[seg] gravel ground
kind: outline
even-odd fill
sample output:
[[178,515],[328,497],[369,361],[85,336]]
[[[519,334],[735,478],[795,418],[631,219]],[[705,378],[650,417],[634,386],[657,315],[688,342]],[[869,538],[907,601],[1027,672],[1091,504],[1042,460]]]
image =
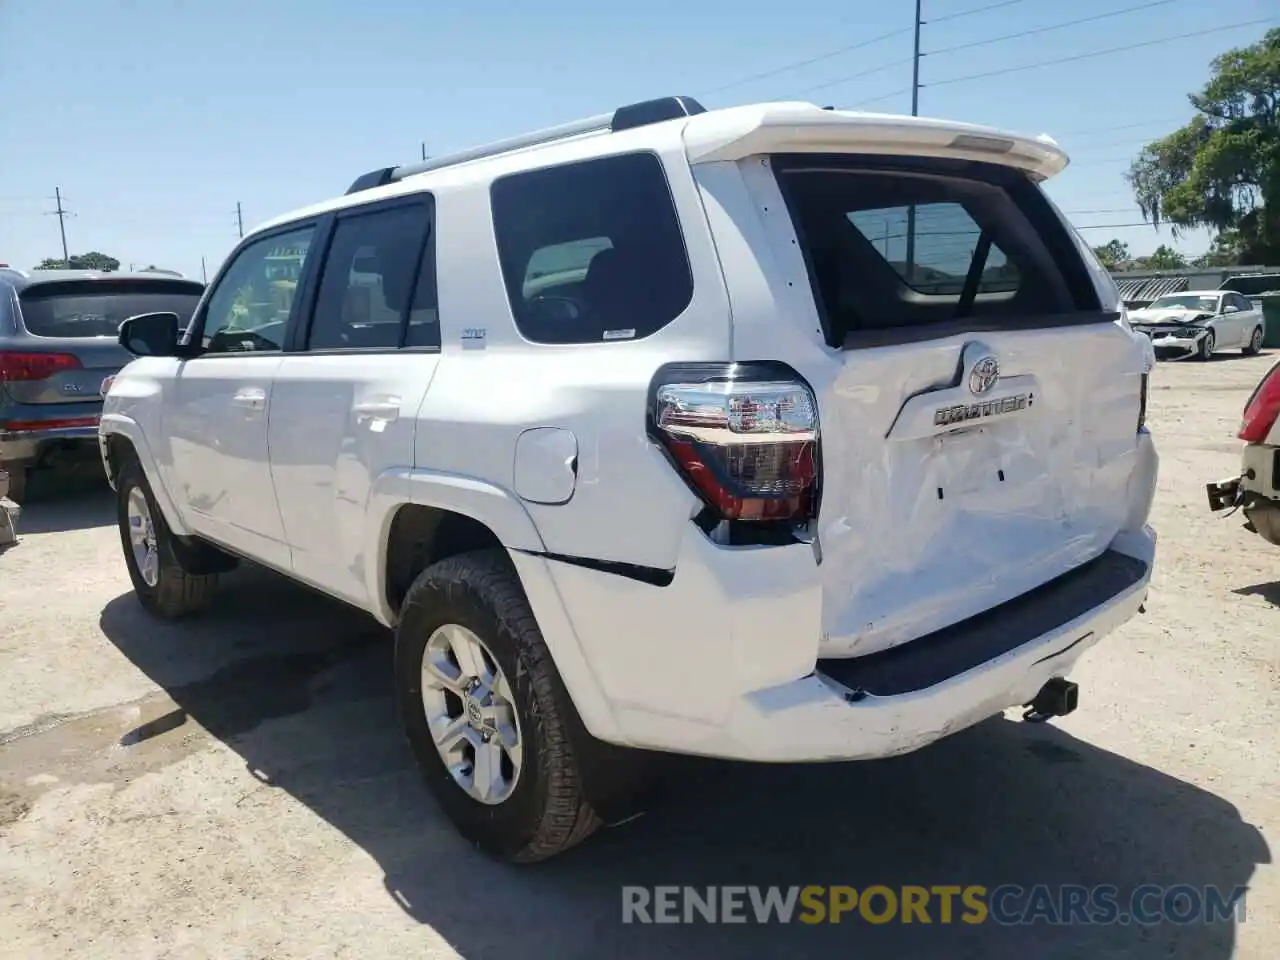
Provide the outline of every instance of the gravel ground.
[[[1280,551],[1206,509],[1202,485],[1238,467],[1234,432],[1245,396],[1275,356],[1161,365],[1153,376],[1151,418],[1163,461],[1154,521],[1162,539],[1147,613],[1104,641],[1080,666],[1081,710],[1054,725],[1028,725],[1011,713],[907,757],[866,764],[768,768],[702,763],[680,766],[681,791],[647,817],[600,834],[573,854],[534,868],[511,869],[488,861],[461,842],[428,799],[400,737],[390,697],[387,635],[361,616],[259,569],[229,576],[214,614],[183,626],[157,623],[142,614],[127,585],[108,492],[92,484],[38,494],[20,521],[24,540],[0,561],[0,958],[93,957],[167,958],[476,957],[781,957],[820,954],[864,957],[1239,957],[1269,960],[1280,955],[1280,885],[1269,848],[1280,828],[1280,656],[1277,652]],[[985,884],[1248,886],[1244,922],[1177,925],[913,925],[623,926],[622,884]]]

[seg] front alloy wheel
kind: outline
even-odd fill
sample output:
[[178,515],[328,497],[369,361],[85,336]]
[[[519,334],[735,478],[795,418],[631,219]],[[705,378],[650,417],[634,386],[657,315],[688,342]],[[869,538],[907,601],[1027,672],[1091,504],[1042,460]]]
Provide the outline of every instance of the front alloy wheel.
[[133,486],[128,493],[126,509],[129,536],[134,562],[141,578],[147,586],[153,588],[157,585],[159,577],[159,561],[156,534],[149,507],[141,487]]
[[127,570],[138,598],[146,610],[160,617],[175,618],[207,609],[216,588],[217,575],[198,573],[185,565],[176,540],[157,504],[146,476],[135,459],[130,458],[122,466],[117,482],[117,522]]

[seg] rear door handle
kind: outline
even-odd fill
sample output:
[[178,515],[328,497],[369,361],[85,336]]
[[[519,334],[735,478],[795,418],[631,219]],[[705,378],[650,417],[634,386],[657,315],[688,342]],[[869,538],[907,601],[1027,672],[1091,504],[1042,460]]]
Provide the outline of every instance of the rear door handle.
[[266,405],[266,391],[260,388],[241,388],[232,396],[232,404],[250,410],[264,410]]
[[389,398],[383,400],[371,401],[355,404],[354,409],[358,422],[369,420],[392,422],[399,418],[401,407],[401,400],[397,398]]

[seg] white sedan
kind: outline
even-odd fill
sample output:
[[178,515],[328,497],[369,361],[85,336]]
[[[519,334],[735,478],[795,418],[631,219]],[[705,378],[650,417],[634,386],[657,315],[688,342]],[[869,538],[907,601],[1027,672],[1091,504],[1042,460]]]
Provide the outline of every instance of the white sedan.
[[1230,291],[1215,290],[1186,292],[1161,297],[1145,308],[1128,312],[1129,322],[1134,330],[1149,336],[1157,357],[1209,359],[1217,350],[1240,349],[1247,354],[1259,353],[1265,338],[1265,322],[1261,309],[1243,295]]

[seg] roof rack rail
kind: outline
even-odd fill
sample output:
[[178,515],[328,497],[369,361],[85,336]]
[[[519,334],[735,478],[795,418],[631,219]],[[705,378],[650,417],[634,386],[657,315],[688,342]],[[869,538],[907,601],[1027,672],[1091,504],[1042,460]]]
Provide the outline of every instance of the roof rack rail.
[[591,133],[616,132],[706,112],[705,108],[695,99],[687,96],[672,96],[620,106],[611,113],[602,114],[490,143],[485,145],[397,167],[380,168],[359,176],[345,192],[350,194],[395,182],[410,176],[467,162]]

